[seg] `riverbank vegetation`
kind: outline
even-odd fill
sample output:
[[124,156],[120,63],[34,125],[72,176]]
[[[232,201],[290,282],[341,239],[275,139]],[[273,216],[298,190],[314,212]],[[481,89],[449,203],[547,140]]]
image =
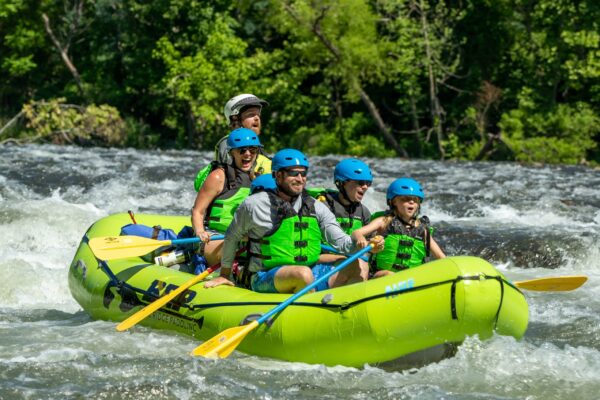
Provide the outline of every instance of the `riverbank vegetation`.
[[360,156],[480,160],[484,159],[568,164],[600,163],[600,2],[589,0],[470,0],[456,1],[412,0],[236,0],[167,0],[147,2],[131,0],[0,0],[0,142],[40,140],[61,143],[141,147],[209,149],[228,131],[221,109],[228,98],[248,91],[268,100],[271,105],[263,110],[263,141],[271,152],[281,147],[297,147],[312,154],[342,153]]

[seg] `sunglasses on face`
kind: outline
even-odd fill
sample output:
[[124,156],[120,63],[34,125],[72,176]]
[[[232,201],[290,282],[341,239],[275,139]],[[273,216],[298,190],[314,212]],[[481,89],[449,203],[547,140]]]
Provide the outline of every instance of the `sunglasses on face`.
[[412,201],[416,203],[420,203],[420,198],[413,196],[398,196],[400,202],[408,202]]
[[306,177],[307,175],[307,170],[284,170],[284,172],[287,176],[292,177],[298,177],[296,176]]
[[244,154],[247,150],[248,151],[252,154],[256,154],[258,151],[258,147],[242,147],[236,149],[240,154]]
[[371,181],[361,180],[355,180],[356,184],[359,186],[365,186],[369,187],[373,184],[372,183]]

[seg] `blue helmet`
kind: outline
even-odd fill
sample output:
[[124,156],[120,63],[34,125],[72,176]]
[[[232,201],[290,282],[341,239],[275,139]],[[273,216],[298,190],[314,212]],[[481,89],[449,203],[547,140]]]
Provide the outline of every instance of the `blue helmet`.
[[264,174],[260,175],[253,180],[251,184],[251,194],[261,190],[270,190],[274,191],[277,187],[276,182],[272,174]]
[[424,199],[424,193],[421,187],[418,182],[413,179],[409,178],[398,178],[388,186],[386,198],[390,202],[394,197],[399,196],[414,196],[420,198],[422,202]]
[[230,133],[227,139],[227,144],[230,150],[243,147],[262,147],[257,134],[253,131],[247,128],[237,128]]
[[334,172],[334,183],[338,182],[344,182],[349,180],[362,181],[367,181],[372,182],[373,178],[370,169],[367,164],[357,159],[351,158],[340,161],[336,166]]
[[298,150],[294,149],[282,149],[275,154],[273,158],[271,167],[272,171],[278,171],[282,169],[298,166],[309,168],[309,163],[307,157],[303,153]]

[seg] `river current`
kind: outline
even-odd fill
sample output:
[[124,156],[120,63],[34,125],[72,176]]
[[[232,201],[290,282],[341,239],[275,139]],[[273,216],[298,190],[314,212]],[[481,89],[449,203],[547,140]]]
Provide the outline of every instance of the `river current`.
[[[422,211],[434,224],[438,242],[448,255],[476,255],[489,261],[513,281],[560,275],[587,275],[587,284],[572,292],[526,292],[530,310],[530,324],[522,340],[497,335],[485,342],[470,336],[459,348],[455,356],[417,368],[391,370],[368,366],[359,369],[283,362],[236,353],[224,360],[215,361],[189,357],[188,352],[199,344],[190,337],[139,327],[128,333],[115,332],[115,323],[92,320],[71,297],[67,282],[68,266],[85,231],[95,221],[110,214],[131,210],[137,213],[188,214],[195,198],[193,179],[198,169],[209,161],[211,153],[190,151],[150,151],[29,145],[0,147],[0,399],[413,399],[598,399],[600,391],[600,171],[584,167],[564,166],[530,167],[507,163],[460,163],[391,159],[364,159],[373,169],[375,180],[364,201],[373,212],[384,208],[386,186],[397,177],[410,176],[421,182],[427,196]],[[309,186],[333,187],[332,171],[340,156],[310,157]]]

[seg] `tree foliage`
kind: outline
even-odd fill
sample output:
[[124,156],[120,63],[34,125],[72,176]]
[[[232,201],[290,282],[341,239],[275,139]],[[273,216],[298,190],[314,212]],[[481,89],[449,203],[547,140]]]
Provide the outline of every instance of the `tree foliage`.
[[[393,156],[560,163],[599,162],[600,60],[600,3],[589,0],[510,0],[453,2],[436,0],[237,0],[162,0],[154,3],[135,0],[0,0],[0,118],[0,137],[29,135],[66,142],[209,149],[229,130],[221,110],[227,99],[239,93],[252,92],[271,102],[263,111],[263,142],[271,152],[291,145],[315,154],[339,153],[375,157]],[[75,136],[55,134],[69,131]]]

